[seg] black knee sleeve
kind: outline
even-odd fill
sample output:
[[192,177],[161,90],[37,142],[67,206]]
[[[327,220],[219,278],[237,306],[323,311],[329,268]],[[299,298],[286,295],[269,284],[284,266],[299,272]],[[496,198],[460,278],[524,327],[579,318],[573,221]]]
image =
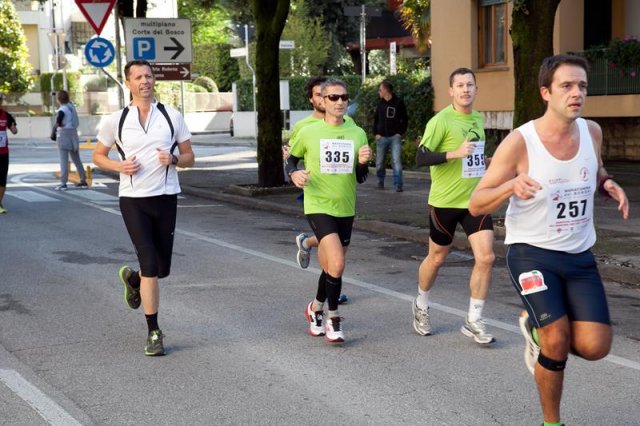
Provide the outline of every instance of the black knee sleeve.
[[544,368],[551,371],[562,371],[566,368],[567,359],[560,361],[554,360],[545,356],[540,352],[538,356],[538,363]]

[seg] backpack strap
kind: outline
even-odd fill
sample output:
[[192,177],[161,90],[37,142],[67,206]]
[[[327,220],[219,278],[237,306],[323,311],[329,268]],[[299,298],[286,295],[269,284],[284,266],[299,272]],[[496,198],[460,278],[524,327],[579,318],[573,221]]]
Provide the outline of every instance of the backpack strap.
[[[162,103],[158,102],[157,105],[158,110],[164,115],[170,128],[172,141],[173,141],[172,145],[169,151],[172,155],[178,145],[177,141],[174,140],[174,128],[172,122],[168,113],[165,107]],[[167,164],[165,172],[165,185],[168,178],[168,174],[170,166]]]
[[122,147],[123,144],[122,139],[122,131],[125,120],[127,115],[129,111],[129,107],[125,107],[122,112],[118,125],[118,136],[115,142],[116,143],[116,147],[123,161],[124,159],[125,161],[125,154]]

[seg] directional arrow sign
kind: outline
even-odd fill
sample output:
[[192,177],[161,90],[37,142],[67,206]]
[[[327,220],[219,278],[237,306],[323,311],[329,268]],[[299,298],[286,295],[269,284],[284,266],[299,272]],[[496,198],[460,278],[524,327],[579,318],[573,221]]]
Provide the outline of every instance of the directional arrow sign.
[[85,55],[88,62],[95,67],[102,68],[107,66],[113,62],[115,55],[115,50],[113,44],[107,39],[100,37],[93,37],[85,44]]
[[191,64],[186,63],[182,63],[162,64],[152,63],[151,66],[156,80],[173,81],[184,81],[191,80]]
[[114,6],[116,0],[75,0],[75,2],[89,23],[94,29],[99,36],[108,19],[110,13]]
[[192,42],[191,21],[187,19],[153,19],[129,18],[124,21],[126,53],[127,61],[144,59],[152,63],[192,63]]

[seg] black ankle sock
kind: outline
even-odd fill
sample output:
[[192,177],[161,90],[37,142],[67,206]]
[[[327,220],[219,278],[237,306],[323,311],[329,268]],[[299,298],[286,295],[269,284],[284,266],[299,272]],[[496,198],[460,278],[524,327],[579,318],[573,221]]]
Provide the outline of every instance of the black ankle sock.
[[145,316],[148,327],[148,331],[149,335],[152,331],[159,329],[157,317],[158,317],[158,313],[157,312],[149,315],[145,314]]
[[129,277],[128,281],[131,286],[135,289],[141,288],[140,287],[140,276],[138,271],[133,271],[133,274]]

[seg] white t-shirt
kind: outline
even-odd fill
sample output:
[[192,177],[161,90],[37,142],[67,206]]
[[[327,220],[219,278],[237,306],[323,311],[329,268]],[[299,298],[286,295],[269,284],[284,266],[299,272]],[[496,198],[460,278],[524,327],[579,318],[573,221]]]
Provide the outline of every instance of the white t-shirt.
[[[135,157],[141,168],[132,176],[120,174],[119,196],[136,198],[175,194],[181,192],[175,165],[165,166],[158,161],[158,150],[170,150],[174,142],[182,143],[191,140],[191,135],[181,114],[175,109],[165,106],[174,129],[174,137],[171,139],[171,129],[165,117],[157,108],[157,103],[153,103],[144,126],[140,123],[138,107],[129,105],[129,111],[122,126],[122,141],[118,141],[118,145],[124,153],[125,159]],[[108,147],[112,146],[118,137],[118,126],[123,109],[108,116],[98,134],[97,140]],[[179,152],[177,146],[174,152],[177,156]]]
[[598,163],[587,123],[584,119],[578,118],[577,122],[579,130],[580,144],[577,154],[570,160],[559,160],[550,154],[540,140],[532,120],[517,129],[522,135],[526,144],[529,167],[528,175],[543,187],[532,199],[524,200],[511,195],[505,219],[506,235],[504,244],[524,243],[545,249],[573,253],[580,253],[592,247],[597,240],[593,222],[593,205],[597,182]]

